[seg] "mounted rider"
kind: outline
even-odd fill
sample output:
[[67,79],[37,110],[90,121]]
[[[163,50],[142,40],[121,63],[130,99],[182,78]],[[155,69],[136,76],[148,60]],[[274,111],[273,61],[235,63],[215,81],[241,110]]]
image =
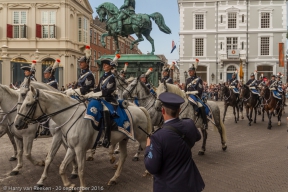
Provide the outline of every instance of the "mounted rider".
[[170,76],[170,72],[171,68],[175,65],[175,62],[174,62],[168,67],[164,67],[163,70],[162,75],[163,73],[163,77],[161,81],[163,83],[164,80],[166,83],[173,84],[173,80]]
[[199,111],[203,121],[204,129],[208,129],[208,122],[205,110],[204,102],[201,100],[204,87],[203,86],[203,82],[201,78],[196,75],[196,71],[199,61],[197,58],[196,61],[188,70],[190,76],[186,81],[186,85],[184,90],[189,96],[189,98],[188,98],[194,109],[196,113],[197,116]]
[[153,88],[153,86],[151,86],[147,79],[148,79],[148,76],[152,73],[153,69],[151,68],[149,68],[145,74],[141,74],[140,79],[141,82],[145,84],[148,89],[150,90],[151,94],[154,94],[152,95],[156,96],[156,94]]
[[54,64],[51,65],[46,68],[44,72],[44,78],[48,80],[47,84],[58,90],[58,83],[54,75],[56,70],[56,68],[58,68],[59,67],[60,59],[57,59]]
[[270,82],[270,87],[269,87],[273,94],[273,96],[279,100],[280,104],[282,104],[282,100],[283,92],[282,86],[281,75],[282,77],[281,73],[278,73],[276,77],[278,78],[274,80],[272,80]]
[[37,81],[35,77],[35,73],[36,71],[35,67],[37,62],[38,61],[34,60],[33,59],[31,67],[29,66],[24,66],[20,68],[23,70],[24,70],[24,74],[26,78],[29,78],[33,81]]
[[86,46],[85,49],[85,56],[82,56],[78,61],[81,71],[81,73],[77,83],[74,88],[74,89],[71,88],[65,91],[64,93],[68,95],[73,96],[71,95],[78,96],[85,95],[93,90],[95,85],[95,79],[92,73],[89,68],[90,63],[91,53],[90,46]]
[[257,97],[258,101],[258,105],[259,104],[262,102],[260,96],[260,92],[258,90],[259,81],[256,79],[255,78],[256,73],[257,75],[257,71],[253,72],[255,73],[251,73],[250,78],[246,84],[249,88],[252,93],[259,96]]
[[135,8],[136,4],[135,0],[125,0],[123,5],[120,8],[120,13],[117,18],[118,24],[118,26],[116,32],[120,34],[122,32],[123,20],[128,18],[129,17],[130,17],[135,14]]
[[233,90],[234,94],[236,95],[237,101],[238,102],[240,101],[239,96],[240,93],[238,88],[239,82],[236,76],[237,76],[238,71],[236,70],[232,75],[232,79],[229,80],[229,88]]
[[273,74],[271,77],[271,81],[270,79],[269,83],[270,87],[276,80],[275,77],[276,79],[276,75]]

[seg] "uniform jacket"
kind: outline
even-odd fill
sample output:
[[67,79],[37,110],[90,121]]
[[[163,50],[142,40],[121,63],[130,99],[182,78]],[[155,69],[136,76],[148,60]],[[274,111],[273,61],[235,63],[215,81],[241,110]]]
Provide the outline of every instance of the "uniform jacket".
[[[258,81],[256,79],[249,79],[246,84],[246,85],[248,85],[248,86],[257,86],[258,85]],[[254,83],[253,82],[254,82]],[[253,84],[252,83],[253,83]]]
[[231,86],[235,86],[235,88],[238,88],[238,85],[239,81],[235,78],[233,78],[229,80],[230,87]]
[[195,74],[194,76],[190,77],[186,80],[185,92],[190,91],[198,91],[198,94],[197,94],[200,99],[202,97],[203,87],[203,82],[201,78],[198,79],[198,82],[195,84],[191,84],[191,82],[197,78],[198,78]]
[[58,84],[54,76],[52,76],[48,79],[48,83],[47,84],[58,90]]
[[85,69],[87,70],[81,70],[81,75],[79,79],[78,80],[77,87],[80,87],[80,91],[82,95],[84,95],[88,93],[93,90],[93,89],[95,85],[95,81],[94,77],[92,73],[89,69]]
[[34,75],[30,75],[30,76],[26,76],[24,77],[28,78],[31,77],[29,78],[33,81],[37,81]]
[[100,78],[99,83],[97,87],[94,91],[95,92],[103,91],[102,92],[102,96],[104,97],[106,101],[111,102],[115,101],[115,97],[111,94],[116,90],[116,83],[114,75],[110,72],[106,72],[108,73],[104,73],[102,77]]
[[172,78],[168,77],[170,76],[165,76],[167,77],[162,78],[161,82],[162,84],[165,80],[166,83],[173,84],[173,82]]
[[[146,146],[145,159],[145,165],[147,170],[154,176],[153,191],[156,192],[195,192],[202,191],[205,186],[204,182],[192,158],[192,153],[190,148],[188,145],[178,134],[171,130],[166,128],[161,128],[154,133],[154,134],[150,136],[151,141],[150,146]],[[190,119],[181,119],[177,118],[163,124],[163,126],[171,126],[177,129],[184,134],[189,140],[192,146],[201,139],[201,136],[193,121]]]
[[[270,80],[269,83],[270,87],[276,80]],[[275,83],[274,85],[276,86],[278,84]]]

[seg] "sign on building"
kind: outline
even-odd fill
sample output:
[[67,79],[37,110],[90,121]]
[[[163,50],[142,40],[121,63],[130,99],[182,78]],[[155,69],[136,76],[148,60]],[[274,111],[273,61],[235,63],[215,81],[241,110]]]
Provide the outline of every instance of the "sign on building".
[[240,51],[239,50],[231,49],[233,50],[228,50],[227,58],[230,59],[239,59],[240,57]]

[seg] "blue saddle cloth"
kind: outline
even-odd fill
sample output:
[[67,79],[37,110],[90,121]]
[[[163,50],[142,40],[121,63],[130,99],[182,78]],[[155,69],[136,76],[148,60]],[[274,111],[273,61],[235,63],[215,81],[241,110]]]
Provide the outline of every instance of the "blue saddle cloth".
[[273,96],[274,97],[277,99],[282,100],[282,94],[277,91],[278,90],[272,90]]
[[[84,119],[88,119],[93,121],[92,122],[97,126],[98,126],[100,121],[103,116],[103,107],[102,103],[107,107],[112,118],[118,126],[118,130],[128,136],[130,139],[135,140],[134,136],[133,125],[131,124],[132,120],[132,117],[128,109],[123,109],[120,104],[115,111],[113,105],[106,101],[102,99],[90,99],[89,102]],[[119,103],[123,102],[119,99]]]
[[256,94],[260,96],[260,94],[258,90],[256,89],[251,89],[251,92],[254,94]]
[[[212,116],[212,112],[208,106],[200,99],[196,96],[194,95],[189,95],[189,101],[190,101],[195,104],[197,105],[197,102],[200,102],[205,108],[205,110],[206,116],[210,119],[214,118]],[[199,112],[199,109],[196,111]]]
[[240,94],[238,88],[233,88],[233,92],[236,94]]
[[282,87],[278,87],[277,89],[279,93],[280,91],[282,94],[283,90]]

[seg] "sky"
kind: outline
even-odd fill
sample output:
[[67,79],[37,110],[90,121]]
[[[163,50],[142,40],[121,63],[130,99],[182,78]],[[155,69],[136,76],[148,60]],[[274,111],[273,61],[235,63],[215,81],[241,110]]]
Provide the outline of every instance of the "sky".
[[[172,63],[172,61],[177,61],[179,58],[179,51],[178,47],[179,43],[179,27],[180,29],[178,6],[177,1],[163,0],[136,0],[136,13],[142,13],[151,14],[155,12],[160,12],[164,17],[166,25],[172,30],[172,34],[166,34],[160,31],[158,27],[155,22],[151,18],[152,24],[152,30],[150,35],[154,39],[155,49],[155,54],[161,54],[165,55],[169,63]],[[101,4],[105,2],[109,2],[115,4],[119,8],[124,4],[124,0],[89,0],[94,12],[93,17],[97,15],[95,8]],[[139,48],[143,54],[147,54],[147,52],[151,52],[152,48],[150,42],[145,39],[145,40],[139,43]],[[175,42],[177,47],[172,54],[170,53],[172,49],[172,43],[173,39]],[[135,35],[131,35],[136,39],[137,38]]]

